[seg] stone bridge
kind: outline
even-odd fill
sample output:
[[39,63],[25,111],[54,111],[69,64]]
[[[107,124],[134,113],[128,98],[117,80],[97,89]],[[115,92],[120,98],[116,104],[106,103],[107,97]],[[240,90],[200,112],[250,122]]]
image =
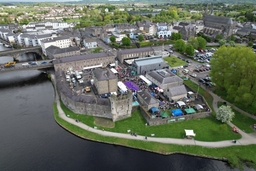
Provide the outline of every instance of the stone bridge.
[[12,49],[4,51],[0,51],[0,57],[5,56],[11,56],[15,59],[16,59],[21,55],[28,53],[35,53],[41,56],[43,60],[44,58],[45,60],[45,57],[42,52],[42,48],[39,46],[35,47],[33,47],[18,49]]
[[14,71],[29,70],[46,70],[50,68],[53,68],[53,64],[51,63],[48,62],[50,61],[46,61],[46,64],[41,64],[42,61],[37,61],[38,65],[25,65],[25,66],[20,63],[18,63],[13,67],[0,67],[0,74],[3,73]]

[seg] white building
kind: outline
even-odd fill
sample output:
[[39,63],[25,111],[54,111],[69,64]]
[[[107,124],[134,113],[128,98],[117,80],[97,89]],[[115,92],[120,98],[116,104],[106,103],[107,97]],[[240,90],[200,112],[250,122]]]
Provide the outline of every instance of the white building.
[[98,46],[97,42],[96,41],[96,40],[89,38],[85,38],[83,41],[84,47],[88,49],[91,49],[99,47]]
[[62,36],[64,37],[49,38],[51,39],[42,40],[41,43],[42,51],[44,54],[45,55],[46,55],[46,51],[45,49],[50,46],[53,46],[51,45],[61,48],[66,48],[71,46],[72,44],[72,43],[69,37],[67,36]]
[[165,31],[162,30],[157,32],[158,38],[167,38],[171,37],[171,31],[169,30],[163,30]]

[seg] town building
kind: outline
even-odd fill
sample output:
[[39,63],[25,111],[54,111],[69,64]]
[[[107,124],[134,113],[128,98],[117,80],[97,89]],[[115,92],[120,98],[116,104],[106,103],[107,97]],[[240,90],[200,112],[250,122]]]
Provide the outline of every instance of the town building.
[[50,46],[55,46],[60,48],[62,48],[60,49],[69,47],[73,44],[72,43],[69,36],[65,36],[61,37],[57,37],[44,40],[41,41],[41,45],[43,54],[46,55],[47,55],[46,52],[46,48],[48,48]]
[[162,58],[162,56],[154,56],[152,57],[142,58],[134,59],[133,64],[132,62],[132,67],[134,71],[138,74],[144,74],[148,72],[165,68],[169,68],[169,66]]
[[63,48],[62,49],[58,47],[51,45],[53,46],[47,47],[45,51],[46,51],[46,57],[47,55],[49,59],[57,59],[65,57],[73,56],[77,56],[80,55],[80,48],[76,46],[71,47]]
[[117,52],[117,56],[118,60],[122,63],[126,61],[124,60],[127,60],[139,58],[143,58],[148,57],[152,55],[154,55],[154,49],[151,47],[144,47],[144,48],[128,49],[120,50]]
[[58,59],[54,60],[54,65],[55,71],[60,71],[58,70],[66,71],[71,69],[80,70],[80,71],[87,67],[100,66],[107,66],[107,65],[115,62],[115,55],[109,52],[104,52],[102,53],[98,53],[82,55],[65,57]]
[[137,97],[140,104],[142,106],[146,109],[148,110],[152,108],[153,107],[157,107],[158,109],[159,105],[159,101],[148,92],[148,90],[141,90],[137,92]]
[[117,85],[118,79],[116,75],[107,68],[104,69],[100,68],[95,68],[97,69],[93,70],[93,76],[94,84],[98,92],[99,95],[104,94],[112,92],[117,92]]

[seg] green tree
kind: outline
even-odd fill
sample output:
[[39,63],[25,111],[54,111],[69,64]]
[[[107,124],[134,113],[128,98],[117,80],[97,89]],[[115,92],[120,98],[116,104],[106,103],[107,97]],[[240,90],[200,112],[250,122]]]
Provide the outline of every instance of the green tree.
[[251,47],[253,46],[253,42],[248,42],[248,46]]
[[190,44],[186,46],[186,54],[190,56],[194,56],[194,49],[192,45]]
[[198,45],[198,40],[194,37],[193,36],[189,38],[187,43],[193,46],[194,49],[198,49],[199,43]]
[[235,42],[233,41],[229,41],[229,45],[233,47],[235,46]]
[[223,36],[221,34],[217,34],[215,38],[216,41],[219,42],[219,40],[223,39]]
[[141,33],[138,37],[138,39],[141,43],[144,39],[144,37]]
[[228,100],[231,100],[245,106],[256,106],[256,69],[255,54],[252,49],[253,48],[248,47],[244,47],[240,46],[232,47],[221,46],[213,55],[210,61],[211,66],[211,70],[209,74],[212,80],[216,85],[216,89],[220,91],[225,92]]
[[171,40],[178,40],[182,38],[182,35],[179,33],[172,33],[171,38]]
[[198,44],[198,48],[203,49],[205,49],[207,43],[205,39],[201,37],[199,37],[197,38]]
[[130,46],[131,45],[131,41],[128,37],[124,37],[122,40],[122,44],[125,46]]
[[219,107],[218,111],[216,113],[216,119],[221,121],[223,123],[229,122],[232,121],[232,120],[235,115],[230,106],[221,105],[223,106]]
[[185,42],[181,39],[180,39],[176,41],[174,45],[174,48],[178,51],[182,53],[185,52],[186,48],[186,46]]
[[222,46],[226,44],[226,40],[222,39],[221,38],[218,42],[220,46]]
[[116,37],[115,36],[111,36],[110,39],[110,40],[112,43],[116,42]]

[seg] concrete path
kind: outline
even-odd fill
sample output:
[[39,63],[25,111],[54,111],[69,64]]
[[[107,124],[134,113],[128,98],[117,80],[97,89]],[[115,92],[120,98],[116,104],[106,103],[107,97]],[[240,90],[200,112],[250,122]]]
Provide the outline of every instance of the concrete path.
[[[249,134],[244,133],[243,131],[239,130],[239,132],[242,136],[242,138],[238,140],[237,140],[236,144],[234,143],[230,140],[214,142],[211,142],[197,141],[193,139],[185,139],[167,138],[147,137],[147,140],[144,138],[146,137],[141,135],[133,136],[128,133],[127,134],[123,133],[118,133],[105,131],[90,127],[80,122],[76,122],[76,120],[71,118],[67,117],[60,106],[60,102],[59,97],[57,91],[55,96],[57,104],[57,108],[59,113],[59,116],[66,121],[83,129],[100,135],[105,136],[115,137],[128,139],[156,142],[168,144],[189,145],[194,145],[212,148],[221,147],[233,146],[238,145],[245,145],[256,144],[256,138],[255,136]],[[224,101],[214,94],[214,93],[210,92],[214,98],[213,103],[213,107],[215,111],[218,109],[217,104],[218,101]],[[55,89],[56,91],[56,87],[54,75],[52,75],[52,80],[54,83]],[[229,123],[230,127],[235,126],[231,123]]]

